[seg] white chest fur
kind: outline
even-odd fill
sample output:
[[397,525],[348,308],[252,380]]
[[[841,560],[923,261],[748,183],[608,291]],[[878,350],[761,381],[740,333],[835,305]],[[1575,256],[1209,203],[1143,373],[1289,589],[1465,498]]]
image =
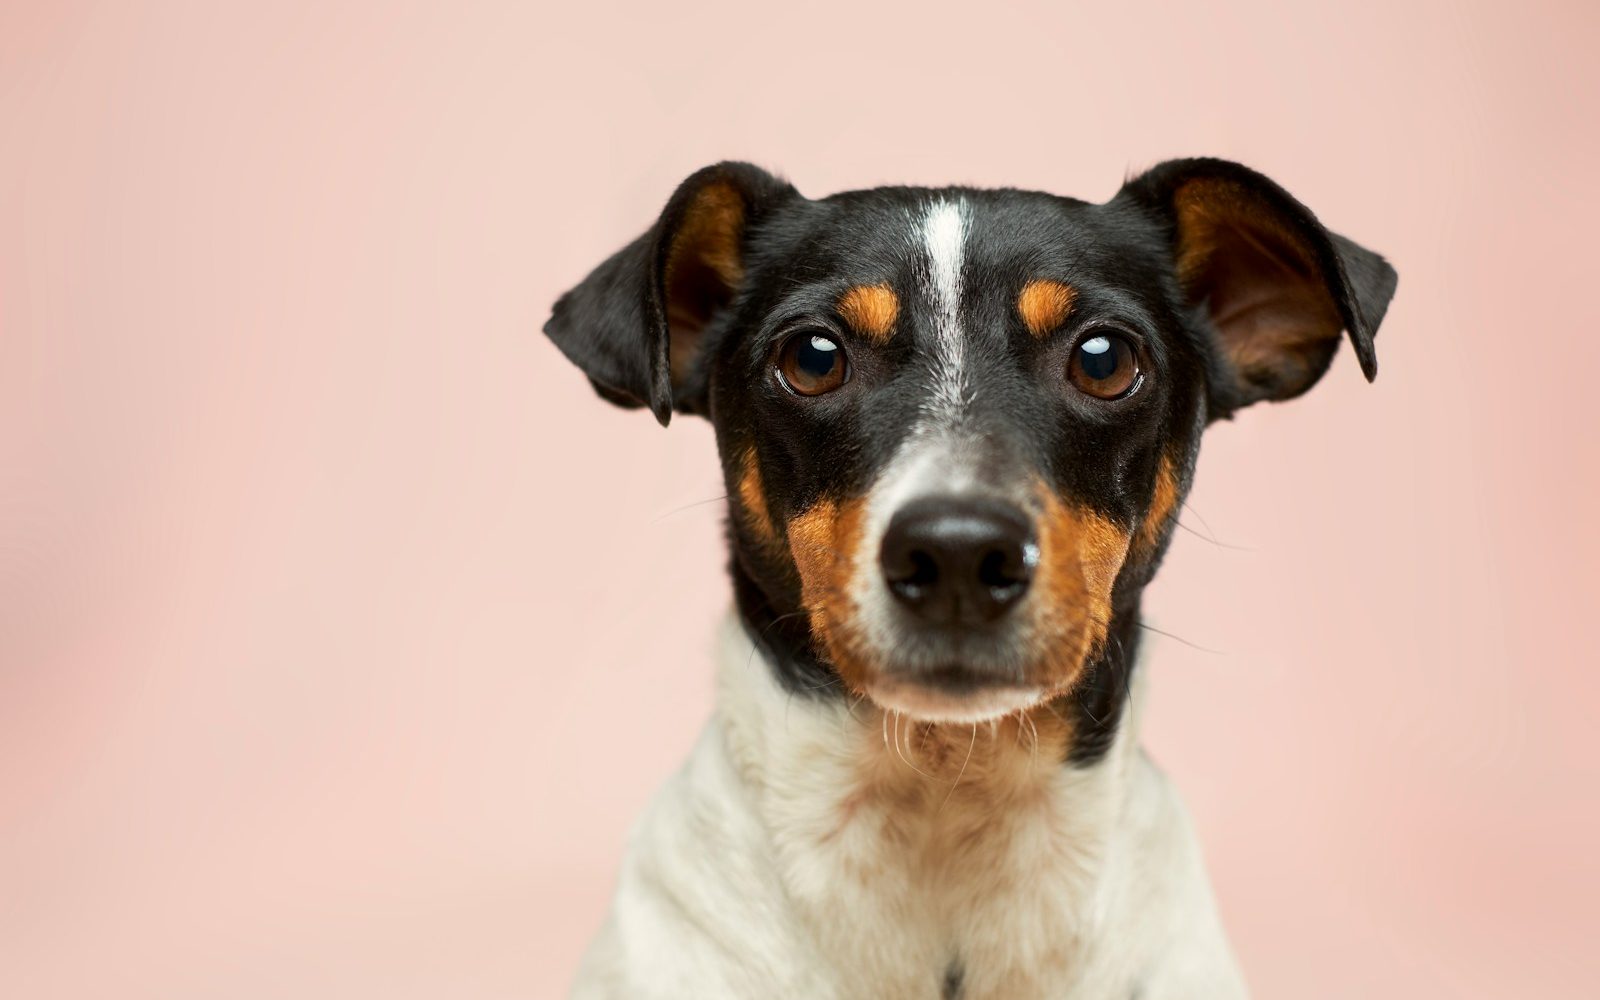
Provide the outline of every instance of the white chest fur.
[[721,639],[718,711],[684,769],[662,791],[635,831],[610,917],[580,971],[576,997],[777,997],[1023,1000],[1027,998],[1238,997],[1244,992],[1220,928],[1193,835],[1176,796],[1136,745],[1137,711],[1130,711],[1110,754],[1088,768],[1062,765],[1067,724],[1048,715],[981,725],[926,727],[884,715],[870,705],[789,695],[780,689],[736,621],[728,622]]

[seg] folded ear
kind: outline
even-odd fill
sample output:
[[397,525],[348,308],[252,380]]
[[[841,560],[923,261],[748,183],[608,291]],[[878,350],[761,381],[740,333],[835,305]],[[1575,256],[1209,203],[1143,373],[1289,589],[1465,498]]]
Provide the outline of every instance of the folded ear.
[[678,187],[653,228],[601,264],[580,284],[559,299],[543,329],[569,359],[580,367],[603,398],[626,407],[648,406],[664,426],[675,408],[688,413],[700,410],[705,386],[688,386],[703,334],[730,302],[744,278],[747,231],[776,205],[798,194],[791,185],[749,164],[725,162],[698,170]]
[[1165,162],[1126,183],[1116,200],[1129,200],[1160,217],[1166,225],[1179,282],[1190,304],[1207,311],[1217,340],[1210,401],[1213,419],[1256,401],[1290,399],[1308,390],[1328,368],[1343,330],[1348,332],[1366,378],[1376,377],[1375,335],[1398,283],[1396,271],[1380,256],[1324,228],[1310,210],[1269,179],[1241,165],[1216,159],[1185,159]]

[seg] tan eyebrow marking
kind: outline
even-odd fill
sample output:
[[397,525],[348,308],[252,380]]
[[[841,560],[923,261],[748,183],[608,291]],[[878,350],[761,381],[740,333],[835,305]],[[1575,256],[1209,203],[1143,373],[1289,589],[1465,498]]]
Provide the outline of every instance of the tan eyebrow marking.
[[1070,315],[1077,293],[1073,286],[1051,279],[1033,279],[1024,286],[1017,300],[1017,308],[1028,330],[1036,337],[1043,337],[1055,331]]
[[856,286],[849,289],[840,297],[837,307],[840,314],[854,330],[878,344],[886,343],[893,335],[899,309],[898,299],[894,291],[886,284],[866,286]]

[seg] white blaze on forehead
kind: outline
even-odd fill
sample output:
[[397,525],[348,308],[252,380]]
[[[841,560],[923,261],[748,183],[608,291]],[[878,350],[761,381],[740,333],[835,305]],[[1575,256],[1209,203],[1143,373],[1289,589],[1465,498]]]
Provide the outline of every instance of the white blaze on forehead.
[[971,214],[964,200],[941,200],[932,203],[924,212],[919,228],[927,265],[921,276],[923,289],[933,307],[935,320],[935,334],[931,407],[953,417],[966,407],[969,395],[966,380],[965,337],[959,321],[964,253]]
[[912,251],[917,261],[918,290],[929,306],[934,323],[929,365],[931,380],[919,417],[869,493],[862,543],[862,555],[850,586],[860,612],[860,625],[869,643],[880,649],[893,649],[898,635],[892,620],[893,600],[877,568],[877,552],[893,515],[919,496],[971,494],[985,489],[977,473],[985,445],[961,419],[973,402],[967,366],[966,335],[960,321],[965,250],[971,222],[971,206],[957,197],[932,200],[913,221]]
[[[963,199],[942,197],[928,203],[914,219],[912,246],[920,293],[928,303],[934,323],[929,366],[931,380],[919,416],[870,492],[863,538],[865,550],[874,556],[891,519],[904,505],[921,496],[969,492],[976,487],[977,443],[959,428],[960,418],[970,403],[964,334],[960,322],[964,252],[970,224],[970,208]],[[857,600],[864,613],[865,625],[874,640],[889,641],[886,613],[890,596],[875,570],[859,574],[855,582]]]

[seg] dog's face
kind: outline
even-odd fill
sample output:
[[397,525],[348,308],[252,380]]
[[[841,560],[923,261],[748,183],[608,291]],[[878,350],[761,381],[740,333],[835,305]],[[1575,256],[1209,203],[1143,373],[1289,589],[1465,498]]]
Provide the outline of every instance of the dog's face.
[[727,480],[735,586],[746,621],[795,687],[842,687],[919,719],[973,721],[1013,713],[1070,691],[1096,661],[1110,657],[1168,540],[1206,424],[1252,401],[1295,397],[1321,377],[1346,329],[1369,378],[1375,370],[1372,337],[1392,295],[1396,275],[1381,258],[1323,229],[1309,212],[1270,181],[1233,163],[1201,160],[1167,163],[1133,180],[1103,206],[1023,191],[877,189],[810,201],[768,174],[740,163],[709,167],[684,182],[651,232],[610,259],[558,303],[546,330],[612,402],[650,406],[664,424],[674,409],[713,420]]

